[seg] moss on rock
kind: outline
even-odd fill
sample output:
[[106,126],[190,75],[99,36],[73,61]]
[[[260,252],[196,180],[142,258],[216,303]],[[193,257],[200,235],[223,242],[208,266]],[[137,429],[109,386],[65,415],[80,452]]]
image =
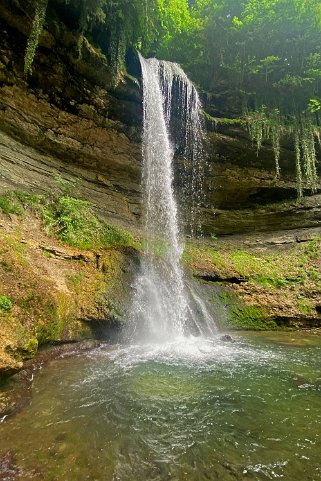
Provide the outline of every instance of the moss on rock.
[[0,214],[0,228],[2,232],[0,242],[0,374],[12,372],[21,367],[21,361],[34,356],[41,345],[53,342],[75,341],[91,338],[93,334],[91,323],[98,321],[107,326],[122,322],[125,311],[126,301],[129,297],[131,269],[130,265],[136,252],[134,248],[124,245],[128,242],[129,236],[113,238],[117,246],[86,250],[66,245],[60,240],[50,236],[44,231],[38,208],[26,205],[23,216],[15,216],[8,219],[7,214]]
[[196,276],[229,287],[229,293],[224,291],[220,300],[226,308],[226,321],[231,327],[249,329],[273,329],[282,327],[321,327],[321,312],[319,299],[321,292],[321,244],[318,232],[305,232],[284,233],[280,238],[272,237],[268,240],[265,235],[241,236],[237,238],[225,238],[202,242],[188,242],[183,258],[186,266],[190,268]]

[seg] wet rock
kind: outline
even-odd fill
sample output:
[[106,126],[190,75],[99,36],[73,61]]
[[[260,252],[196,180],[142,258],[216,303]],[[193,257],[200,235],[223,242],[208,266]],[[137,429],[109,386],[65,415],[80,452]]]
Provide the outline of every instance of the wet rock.
[[39,481],[43,480],[43,476],[40,469],[33,469],[27,472],[23,471],[16,463],[15,455],[12,451],[8,451],[0,454],[0,481],[35,481],[35,480]]
[[229,335],[228,334],[221,336],[220,339],[221,340],[225,342],[234,342],[233,338]]

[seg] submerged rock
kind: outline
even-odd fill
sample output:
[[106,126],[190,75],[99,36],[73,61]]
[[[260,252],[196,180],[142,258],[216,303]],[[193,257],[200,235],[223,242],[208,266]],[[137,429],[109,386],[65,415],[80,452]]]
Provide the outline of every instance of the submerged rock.
[[234,342],[234,340],[230,335],[226,334],[222,336],[221,335],[220,340],[221,340],[225,342]]
[[19,473],[20,475],[19,470],[16,465],[14,455],[11,451],[6,451],[8,452],[0,453],[0,479],[3,480],[7,480],[12,481],[16,479],[18,479]]

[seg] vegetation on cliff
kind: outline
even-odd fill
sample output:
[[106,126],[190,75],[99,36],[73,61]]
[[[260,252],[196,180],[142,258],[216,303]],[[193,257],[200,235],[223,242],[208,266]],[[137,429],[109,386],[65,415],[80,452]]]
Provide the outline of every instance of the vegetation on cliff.
[[183,258],[185,263],[193,272],[195,276],[220,286],[221,288],[210,300],[217,305],[224,304],[226,311],[226,319],[227,325],[235,329],[274,329],[280,327],[292,327],[296,325],[301,327],[320,326],[320,313],[321,307],[319,301],[321,290],[320,250],[321,240],[317,235],[300,242],[291,242],[287,247],[267,242],[263,249],[257,240],[251,247],[246,239],[231,240],[227,241],[223,239],[214,240],[210,243],[199,243],[189,242],[186,247]]
[[276,178],[280,173],[280,140],[289,138],[296,153],[296,161],[293,167],[296,171],[298,198],[302,197],[303,189],[310,189],[313,194],[317,189],[316,158],[320,134],[321,86],[321,9],[319,0],[247,0],[243,2],[231,0],[133,0],[94,0],[32,0],[28,4],[33,5],[34,15],[25,55],[25,72],[32,72],[32,65],[46,14],[48,19],[59,17],[67,26],[77,32],[79,56],[85,37],[105,54],[116,84],[125,70],[126,54],[131,48],[139,49],[147,56],[153,55],[180,63],[191,77],[206,94],[206,111],[213,116],[229,116],[241,118],[259,152],[262,142],[269,141],[273,144]]
[[106,331],[112,326],[117,326],[122,320],[126,297],[130,289],[130,263],[135,256],[133,237],[128,233],[105,223],[97,217],[89,203],[72,196],[70,190],[75,185],[60,179],[60,187],[50,196],[41,196],[23,192],[9,192],[0,198],[0,356],[0,374],[9,373],[21,367],[22,360],[34,356],[41,345],[52,342],[77,340],[92,337],[95,324],[103,319]]
[[[135,1],[121,0],[116,2],[109,0],[57,0],[49,2],[48,10],[53,9],[66,23],[79,31],[80,35],[86,35],[101,48],[111,61],[123,66],[126,50],[130,47],[140,49],[146,55],[155,55],[180,62],[195,81],[208,92],[218,95],[221,89],[228,88],[239,112],[253,111],[265,104],[269,110],[278,108],[282,115],[300,115],[312,113],[318,124],[321,105],[320,91],[321,65],[321,9],[319,0],[248,0],[241,2],[230,0],[157,0]],[[47,7],[47,0],[28,0],[34,4],[35,15],[27,49],[26,64],[28,71],[44,20],[44,12]]]

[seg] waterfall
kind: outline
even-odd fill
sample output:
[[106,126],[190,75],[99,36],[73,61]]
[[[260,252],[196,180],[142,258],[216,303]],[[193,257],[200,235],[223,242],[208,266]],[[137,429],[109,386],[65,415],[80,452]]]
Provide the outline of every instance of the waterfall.
[[[196,164],[202,150],[201,124],[199,114],[200,103],[196,89],[179,66],[175,63],[159,61],[154,58],[147,60],[140,56],[143,81],[143,102],[144,118],[143,141],[143,174],[142,178],[145,230],[145,243],[140,272],[135,284],[135,294],[131,318],[131,337],[150,339],[160,341],[166,341],[174,337],[179,337],[192,330],[197,332],[201,330],[198,323],[193,318],[193,300],[184,283],[183,271],[180,262],[183,249],[179,234],[178,209],[173,187],[174,177],[173,169],[174,145],[170,133],[172,123],[178,124],[178,140],[175,139],[176,147],[182,156],[185,169],[189,174],[184,176],[182,189],[186,199],[188,190],[190,196],[199,187],[201,176],[201,167]],[[196,209],[189,208],[193,218]],[[205,311],[203,307],[197,311]]]

